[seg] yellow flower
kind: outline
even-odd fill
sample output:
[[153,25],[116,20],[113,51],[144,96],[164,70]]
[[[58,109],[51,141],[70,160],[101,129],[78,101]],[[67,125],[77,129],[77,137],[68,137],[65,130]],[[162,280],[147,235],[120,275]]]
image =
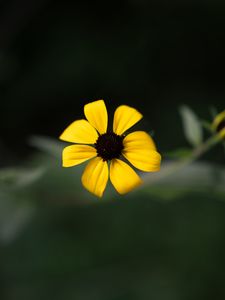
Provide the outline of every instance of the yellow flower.
[[[155,144],[150,136],[145,131],[135,131],[126,135],[125,132],[144,117],[134,108],[124,105],[119,106],[114,113],[113,128],[111,131],[108,127],[108,116],[106,107],[103,99],[86,104],[84,107],[84,113],[87,120],[83,119],[75,121],[65,129],[65,131],[61,134],[60,139],[67,142],[76,143],[75,145],[71,145],[64,148],[62,156],[63,163],[63,167],[72,167],[90,159],[82,175],[82,184],[88,191],[99,197],[102,197],[109,178],[117,191],[121,194],[125,194],[141,184],[142,180],[136,172],[127,163],[120,159],[122,156],[131,164],[136,168],[148,172],[154,172],[160,169],[161,156],[156,150]],[[108,168],[108,161],[110,163]]]
[[223,111],[216,116],[213,122],[212,126],[213,130],[217,132],[221,138],[225,138],[225,110]]

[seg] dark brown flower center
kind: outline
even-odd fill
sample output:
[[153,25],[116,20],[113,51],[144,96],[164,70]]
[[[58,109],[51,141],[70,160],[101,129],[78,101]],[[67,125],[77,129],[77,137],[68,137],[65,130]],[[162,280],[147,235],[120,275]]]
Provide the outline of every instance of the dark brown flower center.
[[124,147],[123,146],[123,137],[116,134],[112,132],[108,132],[104,134],[103,134],[98,137],[98,139],[95,144],[95,147],[97,151],[98,156],[102,158],[104,162],[115,158],[119,158],[121,154]]

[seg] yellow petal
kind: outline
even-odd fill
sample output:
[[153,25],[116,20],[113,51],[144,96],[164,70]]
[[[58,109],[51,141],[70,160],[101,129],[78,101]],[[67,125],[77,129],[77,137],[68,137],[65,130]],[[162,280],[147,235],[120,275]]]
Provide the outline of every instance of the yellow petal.
[[99,100],[86,104],[84,107],[84,112],[87,119],[92,126],[96,128],[99,133],[102,134],[106,133],[107,130],[108,118],[107,110],[105,104],[103,100]]
[[117,134],[120,135],[130,128],[135,124],[143,118],[142,114],[140,113],[135,109],[131,107],[124,105],[122,105],[117,108],[114,115],[113,127],[113,131]]
[[108,166],[107,162],[104,162],[101,157],[96,157],[89,162],[84,171],[82,177],[82,183],[85,188],[90,192],[99,197],[102,197],[104,191],[106,187],[106,185],[108,181]]
[[87,120],[81,119],[83,120],[79,120],[75,121],[66,128],[62,134],[61,133],[60,139],[64,141],[75,143],[94,144],[98,138],[98,135],[96,131],[93,127]]
[[83,162],[96,156],[97,155],[96,150],[95,148],[87,145],[72,145],[65,148],[64,147],[63,154],[63,167],[71,167],[79,164]]
[[144,149],[139,148],[141,149],[137,149],[126,151],[123,152],[124,157],[135,167],[143,171],[148,172],[155,172],[160,170],[160,166],[161,158],[160,154],[156,151],[152,150]]
[[160,168],[161,158],[160,154],[156,151],[156,148],[154,143],[152,139],[146,132],[140,131],[136,131],[126,136],[123,141],[124,147],[124,149],[122,153],[127,160],[134,166],[139,169],[143,171],[150,172],[158,171]]
[[133,169],[126,163],[118,159],[113,159],[110,165],[110,179],[112,183],[115,188],[120,194],[124,194],[132,190],[142,184],[142,180],[141,179]]
[[124,147],[127,148],[148,148],[154,150],[156,150],[156,147],[154,142],[151,136],[145,132],[143,131],[136,131],[129,134],[124,138],[123,143]]

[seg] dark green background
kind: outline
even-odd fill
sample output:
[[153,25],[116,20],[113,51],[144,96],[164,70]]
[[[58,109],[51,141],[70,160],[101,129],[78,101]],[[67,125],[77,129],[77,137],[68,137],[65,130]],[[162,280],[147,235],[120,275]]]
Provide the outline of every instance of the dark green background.
[[[0,5],[0,126],[1,130],[0,151],[0,165],[4,167],[17,165],[25,166],[37,151],[27,143],[31,135],[45,135],[57,138],[64,128],[72,121],[83,116],[83,104],[98,99],[105,99],[109,112],[113,113],[117,105],[124,104],[134,106],[144,114],[143,129],[156,132],[154,137],[161,154],[188,145],[184,137],[178,110],[179,105],[184,104],[191,106],[201,119],[211,120],[210,107],[214,105],[220,112],[225,106],[225,3],[221,1],[161,1],[134,0],[126,1],[73,1],[2,1]],[[53,191],[58,183],[45,179],[46,186],[39,189],[39,193],[28,191],[15,196],[16,206],[25,201],[35,203],[36,210],[28,225],[9,243],[2,243],[0,250],[1,265],[0,298],[4,300],[33,299],[86,299],[99,300],[152,299],[156,300],[225,299],[225,260],[224,252],[225,240],[225,204],[209,192],[193,193],[192,191],[173,202],[165,203],[159,199],[136,194],[130,197],[119,198],[109,203],[103,200],[92,205],[77,206],[66,196],[55,202],[58,193]],[[218,147],[204,158],[224,167],[224,149]],[[74,198],[79,198],[74,190]],[[2,203],[8,200],[3,196]]]
[[66,1],[8,1],[1,11],[1,51],[0,59],[1,107],[0,118],[2,135],[7,145],[22,150],[27,137],[32,133],[59,136],[64,127],[77,117],[81,117],[83,104],[103,97],[112,111],[118,104],[125,103],[135,106],[144,113],[148,127],[155,130],[162,150],[180,145],[182,133],[177,113],[177,106],[184,103],[191,105],[201,117],[210,118],[208,107],[213,104],[219,110],[223,109],[225,92],[224,86],[225,72],[224,46],[225,42],[225,4],[221,1],[143,1],[97,1],[77,1],[72,4]]

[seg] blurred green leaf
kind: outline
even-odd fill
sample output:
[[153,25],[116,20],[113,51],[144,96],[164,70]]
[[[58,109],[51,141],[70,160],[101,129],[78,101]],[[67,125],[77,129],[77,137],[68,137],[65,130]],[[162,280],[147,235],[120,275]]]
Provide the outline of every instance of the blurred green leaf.
[[202,142],[203,138],[203,134],[201,124],[198,118],[194,112],[188,107],[184,105],[180,107],[180,111],[179,109],[182,118],[184,131],[185,136],[189,143],[194,146],[197,146]]
[[41,166],[36,168],[30,169],[10,168],[1,169],[0,172],[0,184],[7,187],[7,186],[12,187],[12,186],[17,187],[26,186],[34,182],[40,178],[43,174],[45,172],[45,168]]
[[165,156],[169,158],[180,159],[185,158],[189,156],[191,154],[192,150],[188,148],[181,148],[179,149],[165,153]]
[[[193,192],[198,192],[214,194],[218,197],[225,199],[225,169],[209,163],[203,163],[197,162],[184,168],[177,171],[178,172],[173,172],[173,167],[175,170],[178,162],[166,162],[159,173],[151,174],[146,174],[144,177],[144,184],[142,188],[142,192],[146,193],[153,196],[156,196],[160,199],[165,200],[174,200],[182,195]],[[168,169],[172,172],[167,173]]]
[[54,139],[49,137],[39,136],[32,136],[29,140],[30,145],[44,152],[54,156],[58,158],[59,157],[61,157],[61,154],[63,149],[65,145],[66,144],[56,139]]

